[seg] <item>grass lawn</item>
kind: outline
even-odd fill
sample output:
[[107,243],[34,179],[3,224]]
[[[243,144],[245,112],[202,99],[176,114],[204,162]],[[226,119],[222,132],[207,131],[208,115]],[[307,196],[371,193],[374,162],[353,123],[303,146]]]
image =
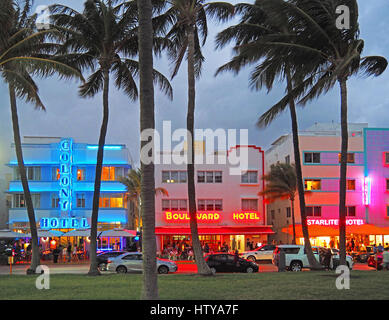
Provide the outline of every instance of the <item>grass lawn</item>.
[[[186,300],[198,299],[202,300],[223,299],[230,300],[249,299],[378,299],[389,299],[389,272],[361,271],[351,271],[350,290],[337,290],[335,284],[337,274],[330,272],[270,273],[248,274],[218,274],[213,277],[205,277],[187,274],[177,274],[159,276],[159,293],[161,299]],[[50,290],[38,290],[35,286],[36,276],[0,276],[0,299],[139,299],[142,283],[142,274],[129,274],[125,275],[111,274],[97,277],[89,277],[85,275],[51,275],[50,280]]]

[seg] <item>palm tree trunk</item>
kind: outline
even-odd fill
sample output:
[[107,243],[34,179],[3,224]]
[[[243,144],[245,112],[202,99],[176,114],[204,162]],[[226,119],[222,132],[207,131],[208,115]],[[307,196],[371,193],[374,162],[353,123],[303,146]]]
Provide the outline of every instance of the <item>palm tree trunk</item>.
[[[304,189],[301,163],[299,143],[298,130],[298,125],[295,104],[293,96],[289,102],[292,125],[292,130],[295,162],[297,182],[297,186],[299,197],[302,231],[304,239],[304,244],[309,264],[311,269],[322,269],[319,263],[316,259],[313,254],[309,236],[306,214]],[[292,83],[291,76],[289,70],[287,72],[287,86],[288,94],[291,94],[292,90]]]
[[38,238],[36,222],[33,204],[30,191],[25,168],[24,164],[19,125],[16,98],[15,91],[14,87],[10,83],[9,88],[12,121],[14,138],[15,147],[18,164],[19,171],[25,199],[28,217],[30,226],[30,230],[32,241],[32,254],[31,265],[27,270],[27,274],[34,274],[39,264],[40,266],[40,254],[38,242]]
[[194,146],[194,123],[195,101],[195,83],[194,60],[194,52],[195,48],[194,35],[194,31],[193,27],[188,27],[188,100],[187,123],[188,136],[187,137],[187,146],[188,161],[187,165],[188,183],[188,195],[189,207],[190,225],[192,241],[193,251],[199,274],[206,275],[211,275],[212,273],[204,259],[198,232],[196,201],[194,164],[195,153]]
[[347,164],[348,140],[348,135],[347,112],[348,107],[347,96],[347,78],[340,78],[339,80],[341,92],[341,134],[342,138],[341,145],[341,158],[340,171],[339,194],[339,238],[340,260],[340,265],[346,265],[346,186]]
[[[147,163],[141,159],[141,168],[142,172],[141,187],[141,211],[143,219],[142,238],[143,266],[143,284],[142,299],[155,300],[159,298],[158,293],[158,283],[156,257],[155,217],[155,187],[154,162]],[[138,0],[139,26],[139,58],[140,92],[140,127],[141,133],[145,130],[155,129],[154,95],[153,76],[153,48],[152,5],[150,0]],[[141,151],[150,141],[141,141]],[[152,148],[153,153],[156,148]]]
[[91,232],[90,237],[91,241],[90,246],[90,268],[88,274],[93,276],[101,274],[98,269],[97,258],[97,230],[98,222],[99,204],[101,184],[102,168],[104,153],[104,148],[107,131],[109,116],[109,71],[107,68],[103,70],[104,83],[103,94],[103,118],[101,127],[100,132],[98,147],[96,168],[95,173],[95,179],[93,201],[92,213],[91,220]]
[[294,204],[294,200],[295,199],[291,200],[291,204],[292,218],[293,233],[293,237],[292,244],[296,244],[296,238],[295,221],[295,215]]

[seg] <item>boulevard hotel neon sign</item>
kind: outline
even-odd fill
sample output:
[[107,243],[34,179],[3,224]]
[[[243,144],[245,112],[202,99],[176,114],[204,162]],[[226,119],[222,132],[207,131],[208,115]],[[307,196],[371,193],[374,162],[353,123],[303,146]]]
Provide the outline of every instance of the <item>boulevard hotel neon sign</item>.
[[[190,219],[189,212],[165,212],[165,217],[166,221],[171,222],[188,222]],[[260,218],[257,212],[238,212],[236,213],[232,213],[232,220],[239,222],[240,221],[259,221]],[[197,220],[200,222],[219,222],[221,217],[220,213],[216,212],[197,212]]]

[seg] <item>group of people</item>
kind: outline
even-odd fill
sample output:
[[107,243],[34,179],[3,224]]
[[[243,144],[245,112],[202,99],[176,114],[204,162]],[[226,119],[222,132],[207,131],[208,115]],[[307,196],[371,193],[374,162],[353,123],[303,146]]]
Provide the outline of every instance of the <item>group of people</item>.
[[162,252],[161,256],[169,259],[170,260],[193,260],[194,258],[193,248],[188,245],[184,240],[182,243],[175,243],[175,242],[171,244],[169,243],[165,246]]
[[65,247],[61,243],[59,246],[52,250],[53,260],[54,263],[58,263],[58,259],[60,261],[68,261],[66,262],[78,261],[80,260],[79,253],[79,249],[83,249],[81,248],[80,248],[76,245],[71,245],[73,244],[69,241]]

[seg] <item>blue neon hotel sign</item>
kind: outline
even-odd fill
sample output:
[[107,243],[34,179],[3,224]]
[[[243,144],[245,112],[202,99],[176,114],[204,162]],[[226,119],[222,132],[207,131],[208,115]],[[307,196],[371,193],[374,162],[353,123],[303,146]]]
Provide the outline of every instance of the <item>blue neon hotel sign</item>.
[[60,180],[59,203],[62,212],[66,213],[66,216],[71,211],[72,197],[72,148],[73,150],[72,143],[72,139],[63,139],[60,143]]
[[43,229],[66,229],[70,228],[79,229],[85,229],[89,228],[89,224],[88,223],[87,218],[42,218],[40,221],[40,228]]

